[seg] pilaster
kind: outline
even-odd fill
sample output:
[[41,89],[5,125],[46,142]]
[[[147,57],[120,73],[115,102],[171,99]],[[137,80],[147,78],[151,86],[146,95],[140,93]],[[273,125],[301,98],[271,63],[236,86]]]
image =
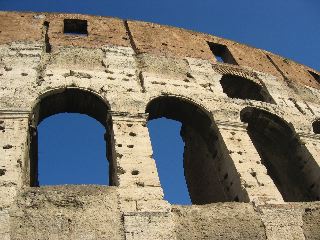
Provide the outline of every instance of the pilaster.
[[148,115],[143,113],[132,114],[121,112],[110,112],[112,130],[110,143],[113,147],[112,152],[112,157],[115,173],[115,183],[118,187],[118,191],[121,210],[123,213],[125,233],[126,239],[173,239],[173,225],[171,217],[171,208],[169,203],[163,199],[163,192],[160,183],[155,162],[152,155],[152,149],[147,124],[147,119]]
[[247,193],[250,202],[253,202],[258,205],[260,204],[273,203],[284,203],[281,195],[274,183],[267,173],[266,167],[262,164],[261,159],[252,142],[246,130],[246,124],[235,122],[228,122],[216,121],[217,128],[228,151],[228,153],[240,178],[241,189]]
[[27,140],[28,126],[28,122],[29,112],[8,110],[0,110],[0,192],[1,190],[0,199],[0,204],[1,208],[6,208],[14,201],[17,191],[23,186],[24,182],[24,170],[28,160],[27,156],[28,148]]

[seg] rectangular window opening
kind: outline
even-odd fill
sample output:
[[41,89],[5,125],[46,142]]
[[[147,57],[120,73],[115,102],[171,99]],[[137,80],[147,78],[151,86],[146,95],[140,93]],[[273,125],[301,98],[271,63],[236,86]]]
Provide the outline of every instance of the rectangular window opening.
[[312,71],[308,71],[310,70],[307,71],[311,74],[309,75],[312,75],[315,80],[320,84],[320,75]]
[[81,35],[88,35],[87,26],[87,20],[71,19],[64,19],[64,34]]
[[227,46],[220,44],[209,42],[207,42],[210,48],[210,49],[214,55],[217,61],[219,62],[233,64],[237,64],[231,53],[227,47]]

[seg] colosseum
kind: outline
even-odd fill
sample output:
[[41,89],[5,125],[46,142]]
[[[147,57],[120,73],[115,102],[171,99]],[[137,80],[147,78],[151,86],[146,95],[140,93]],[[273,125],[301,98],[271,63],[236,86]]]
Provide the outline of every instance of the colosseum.
[[[4,240],[65,240],[74,239],[97,240],[140,240],[240,239],[244,240],[259,239],[277,240],[306,239],[320,239],[320,77],[320,72],[267,51],[210,35],[157,24],[88,15],[67,14],[0,12],[0,190],[0,238]],[[86,114],[100,122],[106,129],[110,182],[109,186],[84,185],[38,186],[37,126],[44,119],[54,114],[64,112]],[[175,205],[165,201],[152,150],[147,121],[162,117],[182,122],[181,135],[184,141],[184,172],[192,205]]]

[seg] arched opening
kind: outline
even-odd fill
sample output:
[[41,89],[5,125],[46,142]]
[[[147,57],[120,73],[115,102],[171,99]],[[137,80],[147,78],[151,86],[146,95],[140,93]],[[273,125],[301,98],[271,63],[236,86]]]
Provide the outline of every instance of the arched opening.
[[[30,144],[29,151],[30,160],[29,173],[29,179],[25,179],[32,186],[39,186],[39,159],[45,164],[46,159],[39,158],[38,145],[38,140],[44,137],[38,138],[38,130],[41,130],[42,126],[55,119],[60,120],[64,118],[65,122],[74,121],[72,126],[66,126],[62,124],[54,127],[66,132],[72,128],[79,132],[71,136],[74,137],[84,129],[76,129],[76,124],[79,124],[80,117],[88,125],[91,121],[100,127],[100,136],[97,137],[101,140],[105,139],[104,145],[105,163],[100,166],[106,166],[105,173],[106,178],[109,170],[109,184],[112,185],[113,181],[111,172],[112,166],[110,166],[108,171],[108,163],[107,159],[113,159],[109,156],[105,159],[108,153],[110,155],[111,151],[107,151],[107,147],[110,148],[109,144],[109,134],[107,120],[107,113],[109,108],[105,102],[94,94],[90,92],[74,88],[67,88],[51,92],[45,96],[43,96],[33,109],[33,113],[30,120],[30,129],[29,140]],[[52,184],[68,184],[66,183],[84,184],[99,183],[91,178],[82,178],[85,182],[80,182],[77,180],[69,180],[65,182],[61,179],[56,179],[52,181]],[[71,176],[76,176],[75,170],[78,169],[76,165],[70,173]],[[78,136],[84,142],[88,140],[89,135],[85,136]],[[90,158],[91,164],[95,164],[96,158]],[[94,176],[97,172],[87,172],[88,175]],[[69,163],[67,158],[63,157],[63,161],[68,165]],[[61,159],[55,159],[57,163],[62,163]],[[82,141],[77,138],[77,142],[73,137],[74,143]],[[108,180],[100,183],[108,184]],[[61,150],[61,147],[55,149],[55,151]],[[59,143],[60,147],[65,138]],[[52,134],[58,136],[58,132]],[[94,157],[96,153],[92,153],[92,157]],[[78,151],[80,152],[84,149],[80,149]],[[76,155],[76,151],[72,154]],[[68,150],[68,147],[63,146]],[[44,153],[41,151],[40,155]],[[85,130],[90,131],[90,129]],[[77,164],[82,164],[78,162]]]
[[[153,155],[157,162],[157,169],[165,195],[165,199],[172,204],[181,204],[186,205],[191,204],[191,202],[183,172],[183,159],[184,143],[180,135],[181,126],[181,122],[180,122],[162,117],[157,119],[150,120],[147,124],[152,142],[153,151]],[[172,187],[173,185],[177,187]]]
[[312,164],[307,152],[301,144],[295,133],[289,125],[282,119],[275,115],[263,110],[249,107],[242,110],[241,115],[241,120],[248,124],[247,131],[253,143],[261,158],[262,163],[266,166],[268,174],[273,180],[285,201],[308,201],[317,200],[317,193],[314,191],[317,181],[314,177],[308,170]]
[[317,120],[312,123],[313,131],[315,134],[320,134],[320,120]]
[[104,137],[106,130],[98,121],[84,114],[70,113],[59,113],[46,118],[38,125],[38,181],[40,186],[49,185],[74,184],[91,184],[108,185],[109,181],[108,176],[108,161],[106,161],[106,144]]
[[229,74],[225,74],[227,75],[223,75],[220,81],[223,91],[227,96],[231,98],[248,99],[267,102],[271,102],[270,98],[263,90],[262,86],[250,80],[243,77],[233,75]]
[[[152,100],[148,105],[146,111],[149,115],[149,121],[154,119],[165,118],[181,122],[181,128],[180,133],[184,143],[184,150],[182,163],[184,168],[178,176],[184,176],[192,204],[204,204],[216,202],[237,201],[246,201],[242,195],[239,177],[224,145],[207,112],[197,105],[189,101],[175,97],[164,96]],[[177,173],[172,171],[169,165],[166,169],[158,169],[158,171],[166,171],[166,174],[174,175]],[[167,186],[174,189],[178,187],[175,181]],[[160,161],[159,156],[155,156],[158,167]],[[161,184],[164,181],[161,178],[165,174],[159,173]],[[153,149],[156,141],[152,139]],[[165,186],[163,186],[165,194],[167,191]],[[168,131],[171,129],[162,129],[162,131]],[[179,161],[178,158],[173,160]]]

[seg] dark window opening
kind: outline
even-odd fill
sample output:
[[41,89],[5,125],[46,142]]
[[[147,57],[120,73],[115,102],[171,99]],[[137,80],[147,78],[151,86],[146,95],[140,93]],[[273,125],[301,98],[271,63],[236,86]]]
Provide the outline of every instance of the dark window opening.
[[320,83],[320,75],[319,75],[316,73],[312,71],[309,71],[308,69],[308,71],[317,82]]
[[233,57],[231,53],[227,47],[227,46],[220,44],[209,42],[207,42],[210,48],[210,49],[216,58],[217,61],[220,62],[232,64],[237,64],[237,63]]
[[266,111],[254,108],[247,108],[241,111],[241,120],[246,123],[248,123],[247,131],[256,149],[260,156],[262,162],[267,169],[267,173],[272,179],[285,201],[310,201],[317,200],[319,196],[319,187],[315,172],[319,170],[313,166],[317,166],[311,155],[307,150],[300,142],[296,135],[286,122],[285,122],[277,116]]
[[[207,113],[200,107],[188,101],[173,97],[160,97],[151,101],[148,105],[146,111],[149,115],[150,127],[153,123],[154,119],[165,118],[180,122],[181,126],[180,134],[184,143],[183,160],[175,159],[175,162],[180,161],[180,167],[183,166],[180,172],[184,172],[185,180],[192,204],[204,204],[216,202],[224,202],[237,200],[240,201],[248,201],[248,198],[241,187],[240,180],[236,171],[232,164],[232,160],[226,154],[227,151],[225,146]],[[171,166],[167,164],[166,168],[158,168],[160,179],[165,193],[174,192],[176,187],[175,182],[168,184],[163,183],[162,177],[166,174],[171,174],[174,176],[177,170],[173,171]],[[155,155],[156,165],[166,165],[165,163],[157,163],[164,160],[160,157]],[[154,145],[162,141],[160,140],[156,141],[153,135],[152,144],[154,149],[159,148]],[[162,128],[161,131],[170,131],[170,127],[166,129]],[[165,174],[159,171],[167,171]],[[151,135],[154,130],[150,129]],[[178,181],[183,182],[183,178]],[[183,174],[179,174],[180,178]],[[169,197],[165,196],[169,201]]]
[[64,19],[64,33],[67,34],[83,35],[87,35],[88,34],[87,27],[87,20],[71,19]]
[[320,120],[317,120],[312,123],[313,131],[315,134],[320,134]]
[[44,36],[45,40],[44,38],[45,42],[45,49],[46,53],[50,53],[52,49],[51,50],[51,45],[49,39],[49,35],[48,35],[50,23],[48,21],[44,21],[43,25],[44,27],[45,32]]
[[[75,114],[79,117],[72,119],[77,121],[80,117],[92,120],[91,117],[99,122],[98,127],[99,129],[97,139],[101,139],[99,145],[104,144],[105,153],[104,160],[112,159],[110,148],[110,131],[108,130],[107,117],[107,113],[109,108],[104,101],[92,93],[77,89],[72,88],[67,89],[54,91],[53,93],[43,97],[35,107],[33,111],[33,115],[30,121],[30,132],[29,137],[30,147],[29,152],[30,160],[30,164],[29,168],[30,178],[25,178],[30,181],[26,183],[32,186],[39,186],[39,173],[41,174],[40,181],[44,177],[42,172],[39,172],[39,160],[43,162],[40,165],[48,161],[49,160],[40,154],[44,154],[38,144],[42,139],[41,132],[43,132],[42,126],[42,121],[45,120],[43,123],[45,125],[53,119],[60,120],[58,119],[69,114]],[[81,177],[79,181],[73,179],[64,182],[60,179],[56,179],[51,183],[47,184],[59,184],[80,183],[85,184],[100,183],[93,179],[89,180],[85,177]],[[104,178],[109,177],[109,184],[113,185],[115,179],[112,162],[109,163],[109,170],[108,167],[108,163],[104,162],[101,166],[106,166]],[[76,126],[73,124],[66,126],[60,124],[61,130],[66,132]],[[74,142],[85,143],[88,139],[89,136],[83,136],[78,139],[74,139]],[[88,161],[84,164],[95,164],[93,159],[87,159]],[[68,158],[63,156],[63,152],[59,157],[59,158],[63,157],[63,161],[67,162]],[[49,133],[59,136],[58,131]],[[55,164],[62,160],[57,158],[55,163],[48,163],[51,164]],[[105,181],[100,184],[108,184],[108,180],[106,178]],[[68,146],[61,146],[61,148],[56,148],[55,151]],[[63,141],[59,141],[55,143],[60,145]],[[91,155],[96,161],[95,153]],[[79,147],[78,152],[85,150]],[[79,132],[85,132],[85,130],[78,129]],[[106,141],[103,143],[101,142],[104,137]],[[74,176],[74,172],[70,172],[70,175]],[[53,173],[58,177],[60,173]],[[41,185],[47,183],[43,182],[40,182]],[[40,138],[38,138],[38,131],[40,134]],[[87,172],[88,175],[93,173]],[[60,113],[68,113],[66,115]],[[37,152],[39,148],[41,151]],[[99,158],[101,160],[101,154]]]
[[227,74],[222,77],[220,81],[221,85],[222,85],[223,91],[227,96],[231,98],[248,99],[267,102],[272,102],[270,95],[268,94],[264,91],[263,90],[262,86],[248,79],[238,76],[231,75]]

